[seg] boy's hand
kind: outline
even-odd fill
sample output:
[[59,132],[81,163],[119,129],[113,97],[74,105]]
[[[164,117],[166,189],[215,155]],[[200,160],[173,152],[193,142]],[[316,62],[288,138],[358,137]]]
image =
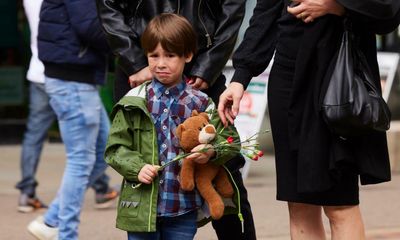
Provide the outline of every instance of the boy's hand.
[[[215,154],[215,152],[212,145],[208,144],[200,144],[191,150],[191,152],[196,152],[185,158],[194,161],[197,163],[202,164],[204,164],[208,162],[210,158],[214,156]],[[204,152],[200,152],[203,148],[207,148],[208,149]]]
[[143,166],[139,173],[138,178],[139,181],[146,184],[150,184],[158,174],[158,167],[160,166],[149,165],[151,164],[147,164]]

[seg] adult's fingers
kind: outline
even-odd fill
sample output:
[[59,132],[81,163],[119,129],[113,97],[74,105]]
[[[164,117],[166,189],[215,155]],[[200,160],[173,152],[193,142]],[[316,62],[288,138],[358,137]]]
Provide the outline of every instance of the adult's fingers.
[[300,3],[300,4],[294,7],[287,7],[287,11],[291,14],[297,16],[305,10],[305,6],[304,8],[303,4]]
[[224,113],[227,119],[227,121],[229,121],[233,126],[234,122],[235,117],[230,108],[226,108]]
[[310,16],[306,16],[308,17],[303,18],[303,22],[308,23],[310,23],[314,21],[314,18]]
[[228,100],[225,95],[225,93],[222,93],[219,99],[218,109],[218,113],[221,120],[221,121],[226,128],[227,124],[228,126],[226,117],[225,115],[226,105],[228,101]]
[[202,82],[199,89],[202,90],[208,89],[208,83],[206,81],[202,81]]
[[203,82],[203,80],[197,77],[196,77],[193,84],[192,83],[192,87],[196,89],[200,89],[201,86]]
[[234,116],[235,118],[238,115],[239,111],[240,104],[241,98],[241,96],[237,95],[233,95],[232,111],[232,113]]

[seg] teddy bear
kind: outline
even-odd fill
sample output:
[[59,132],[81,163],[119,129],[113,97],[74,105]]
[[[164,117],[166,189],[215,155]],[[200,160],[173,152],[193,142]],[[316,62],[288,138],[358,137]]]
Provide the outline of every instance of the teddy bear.
[[[196,185],[200,194],[204,199],[208,205],[211,217],[216,220],[221,218],[224,213],[224,204],[221,197],[228,198],[232,197],[234,192],[227,173],[223,167],[212,163],[212,161],[202,164],[197,163],[189,159],[184,159],[181,166],[180,177],[180,184],[182,189],[186,191],[192,191]],[[189,118],[188,118],[176,128],[176,132],[181,148],[187,153],[200,144],[209,144],[216,136],[216,130],[214,126],[210,124],[208,114],[204,112],[198,113],[195,109]]]

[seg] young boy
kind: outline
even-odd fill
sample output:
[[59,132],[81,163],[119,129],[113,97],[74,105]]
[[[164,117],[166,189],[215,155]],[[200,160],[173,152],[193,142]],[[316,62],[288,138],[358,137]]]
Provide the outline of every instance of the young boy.
[[[180,147],[175,132],[177,126],[190,116],[193,110],[210,112],[211,123],[217,128],[218,135],[217,141],[224,141],[229,134],[238,139],[237,133],[234,128],[222,130],[223,126],[219,119],[218,114],[214,113],[215,105],[207,95],[193,88],[184,81],[183,71],[186,63],[190,62],[196,51],[196,34],[188,21],[184,18],[175,14],[166,13],[155,17],[147,26],[141,38],[141,43],[147,57],[149,68],[154,78],[151,82],[144,83],[128,92],[115,106],[112,115],[113,121],[106,149],[106,162],[124,177],[118,209],[117,227],[128,232],[128,239],[193,239],[197,229],[197,211],[201,206],[203,201],[197,191],[183,191],[180,187],[178,177],[180,169],[179,163],[171,164],[158,173],[156,165],[164,165],[178,155]],[[222,153],[215,157],[216,153],[211,150],[204,153],[197,153],[190,156],[191,160],[201,163],[205,163],[210,160],[218,164],[222,164],[236,155],[235,152]]]

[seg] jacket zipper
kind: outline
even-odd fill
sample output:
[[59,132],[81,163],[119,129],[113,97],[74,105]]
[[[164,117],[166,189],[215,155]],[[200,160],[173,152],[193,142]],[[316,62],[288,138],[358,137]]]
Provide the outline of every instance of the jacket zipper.
[[81,47],[79,53],[78,54],[78,58],[82,58],[86,53],[88,49],[88,48],[86,45],[85,47]]
[[207,39],[207,43],[206,47],[209,48],[212,44],[212,42],[211,37],[204,23],[200,13],[201,3],[202,5],[202,0],[200,0],[198,8],[198,16],[199,20],[203,27],[206,33],[205,36]]
[[[151,229],[151,225],[152,213],[153,197],[155,189],[155,181],[153,181],[151,185],[152,185],[152,188],[150,198],[149,211],[148,226],[148,230],[150,233]],[[153,145],[152,156],[152,165],[155,165],[155,155],[156,147],[155,130],[153,126],[152,131],[152,141]],[[147,94],[147,85],[144,86],[145,88]],[[151,118],[152,117],[148,116],[150,119],[151,121]],[[158,149],[157,150],[158,152]]]
[[180,12],[181,2],[182,1],[178,0],[178,4],[177,13],[179,16]]
[[143,0],[139,0],[137,5],[135,9],[135,12],[133,18],[134,20],[136,18],[138,10]]

